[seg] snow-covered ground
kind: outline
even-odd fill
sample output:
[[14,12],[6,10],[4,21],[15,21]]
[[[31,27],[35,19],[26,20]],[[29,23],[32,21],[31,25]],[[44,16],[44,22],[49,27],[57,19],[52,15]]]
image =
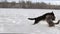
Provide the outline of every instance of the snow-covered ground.
[[55,26],[56,27],[48,27],[48,25],[45,21],[41,21],[41,22],[35,25],[31,25],[34,23],[34,19],[33,21],[29,20],[28,19],[28,18],[32,18],[40,16],[46,13],[51,12],[53,11],[56,17],[56,21],[60,19],[60,10],[56,10],[42,9],[5,9],[7,8],[4,9],[0,8],[0,33],[18,33],[31,34],[60,34],[60,24]]

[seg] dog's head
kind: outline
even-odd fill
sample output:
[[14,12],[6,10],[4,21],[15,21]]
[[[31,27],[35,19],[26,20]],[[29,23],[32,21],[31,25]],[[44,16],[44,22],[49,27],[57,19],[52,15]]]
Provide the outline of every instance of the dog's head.
[[46,15],[51,15],[52,16],[52,20],[55,20],[55,16],[53,12],[53,11],[50,13]]
[[43,16],[47,17],[45,16],[50,15],[53,17],[50,19],[55,20],[55,16],[53,12],[52,10],[52,12],[44,14]]

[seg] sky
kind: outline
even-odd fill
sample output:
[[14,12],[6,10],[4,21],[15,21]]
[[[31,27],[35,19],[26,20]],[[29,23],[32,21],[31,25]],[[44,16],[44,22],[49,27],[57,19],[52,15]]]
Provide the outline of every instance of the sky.
[[[41,2],[50,3],[56,5],[60,5],[60,0],[25,0],[23,1],[28,1],[37,2]],[[19,0],[6,0],[10,2],[14,1],[19,2]],[[21,1],[22,0],[20,0],[20,1]]]

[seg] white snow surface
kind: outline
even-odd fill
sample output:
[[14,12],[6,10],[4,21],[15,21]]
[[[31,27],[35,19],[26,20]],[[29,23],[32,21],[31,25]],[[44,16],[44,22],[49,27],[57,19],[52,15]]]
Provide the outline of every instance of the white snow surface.
[[31,34],[60,34],[60,24],[55,26],[56,27],[48,27],[48,23],[47,25],[46,21],[42,21],[35,25],[31,25],[34,23],[34,20],[28,20],[28,18],[34,18],[42,15],[46,13],[51,12],[53,11],[56,17],[56,21],[58,21],[60,18],[60,10],[56,10],[42,9],[19,9],[9,8],[11,9],[7,8],[0,8],[0,33],[18,33]]

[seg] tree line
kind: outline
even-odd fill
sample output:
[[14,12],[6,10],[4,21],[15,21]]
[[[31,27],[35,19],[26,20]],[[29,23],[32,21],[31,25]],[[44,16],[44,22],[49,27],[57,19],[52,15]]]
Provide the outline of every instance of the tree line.
[[11,2],[5,2],[7,1],[3,2],[0,2],[0,8],[24,8],[28,9],[26,8],[31,9],[60,9],[60,5],[53,5],[49,4],[51,3],[47,4],[43,2],[38,2],[34,3],[30,1],[25,1],[27,2],[23,1],[20,2],[19,0],[19,3],[13,2],[15,1]]

